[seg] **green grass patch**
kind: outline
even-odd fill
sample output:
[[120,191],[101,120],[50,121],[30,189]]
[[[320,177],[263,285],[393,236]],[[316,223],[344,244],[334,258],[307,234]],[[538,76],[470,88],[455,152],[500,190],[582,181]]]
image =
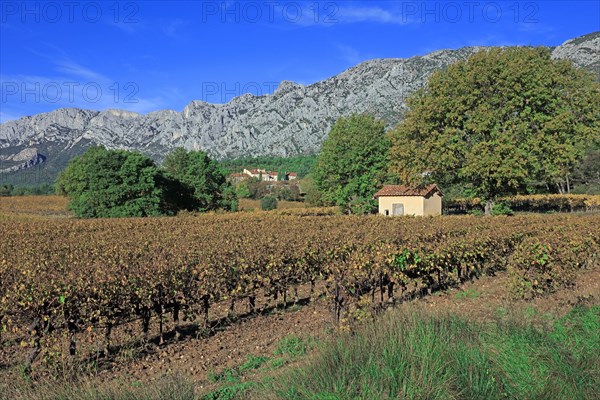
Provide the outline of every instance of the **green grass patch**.
[[310,349],[314,347],[314,340],[309,338],[303,338],[293,335],[289,335],[284,338],[280,340],[274,352],[275,355],[288,356],[292,358],[306,354]]
[[288,359],[284,357],[279,357],[271,360],[269,364],[269,368],[273,369],[277,369],[282,367],[288,363]]
[[204,395],[199,400],[228,400],[243,399],[247,391],[252,387],[253,387],[254,383],[250,382],[244,383],[238,383],[236,384],[223,386]]
[[469,288],[469,289],[456,293],[455,296],[456,299],[476,299],[480,294],[478,291],[472,288]]
[[495,323],[476,323],[452,316],[440,317],[414,311],[392,313],[374,324],[356,333],[343,336],[323,346],[307,366],[295,368],[266,387],[267,397],[286,399],[543,399],[583,399],[600,398],[600,334],[600,307],[576,307],[565,317],[548,324],[533,324],[529,315],[498,319]]
[[244,363],[237,367],[232,368],[228,368],[217,374],[213,372],[209,372],[209,380],[214,383],[219,382],[235,383],[239,382],[239,377],[245,373],[245,372],[258,369],[264,365],[269,359],[268,357],[260,356],[249,355]]
[[209,373],[209,380],[214,383],[221,383],[220,387],[202,396],[200,400],[226,400],[241,399],[245,398],[246,391],[256,385],[253,381],[242,382],[243,375],[248,372],[260,369],[268,363],[270,359],[264,356],[259,356],[249,355],[244,363],[234,368],[227,368],[217,375],[213,372]]
[[247,358],[246,362],[239,367],[238,370],[241,373],[251,370],[255,370],[263,366],[269,359],[268,357],[261,356],[257,356],[249,355]]
[[[209,381],[216,383],[221,383],[220,387],[201,397],[201,400],[225,400],[242,399],[247,397],[248,391],[259,386],[258,381],[242,381],[242,377],[249,371],[253,371],[258,370],[264,367],[264,371],[272,371],[284,367],[291,360],[295,358],[306,354],[314,345],[314,340],[302,338],[294,335],[290,335],[279,341],[274,352],[275,358],[271,359],[270,357],[249,355],[244,363],[237,367],[225,369],[219,374],[209,373]],[[273,382],[267,376],[262,381],[261,385],[265,385],[266,382]]]

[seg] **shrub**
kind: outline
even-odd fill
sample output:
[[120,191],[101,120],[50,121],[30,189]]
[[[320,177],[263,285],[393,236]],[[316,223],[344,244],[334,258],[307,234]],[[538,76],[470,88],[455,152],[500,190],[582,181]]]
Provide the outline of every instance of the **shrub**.
[[261,199],[261,209],[264,211],[268,211],[276,209],[278,203],[276,198],[271,196],[266,196]]
[[509,206],[502,202],[498,203],[497,203],[493,206],[491,211],[492,215],[513,215],[513,211],[512,210]]

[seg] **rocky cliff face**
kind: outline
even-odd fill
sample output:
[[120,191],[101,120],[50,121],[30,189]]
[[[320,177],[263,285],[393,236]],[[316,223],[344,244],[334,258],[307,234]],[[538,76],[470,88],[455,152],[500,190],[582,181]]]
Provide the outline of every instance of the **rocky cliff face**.
[[576,65],[582,68],[586,69],[595,74],[597,79],[600,80],[600,31],[572,39],[567,41],[560,46],[553,49],[552,54],[552,58],[557,59],[566,59],[570,60]]
[[[481,50],[477,46],[454,50],[443,50],[407,59],[376,59],[362,63],[328,79],[306,86],[287,81],[282,82],[272,95],[258,96],[248,94],[232,99],[228,104],[211,104],[200,101],[191,101],[182,112],[164,110],[143,115],[120,110],[106,110],[101,112],[78,109],[62,109],[0,124],[0,156],[14,154],[28,147],[47,148],[48,164],[52,163],[54,157],[50,149],[60,149],[62,161],[85,150],[86,146],[93,143],[112,148],[139,150],[160,161],[171,148],[182,146],[189,149],[203,149],[216,158],[269,155],[284,156],[316,152],[336,119],[353,113],[368,112],[386,121],[389,127],[398,123],[406,110],[406,98],[416,90],[423,87],[431,73]],[[597,70],[600,57],[600,31],[567,42],[553,50],[552,57],[571,59],[577,66]]]
[[0,160],[13,165],[11,166],[0,169],[0,173],[7,173],[20,171],[43,163],[46,159],[45,155],[40,154],[36,148],[27,148],[15,154],[6,156],[0,156]]

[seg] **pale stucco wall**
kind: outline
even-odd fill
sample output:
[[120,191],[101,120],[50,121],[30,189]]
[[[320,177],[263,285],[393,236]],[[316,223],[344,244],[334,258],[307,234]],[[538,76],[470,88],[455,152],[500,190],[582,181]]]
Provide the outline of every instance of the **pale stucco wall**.
[[424,216],[436,216],[441,215],[442,205],[442,198],[439,193],[435,193],[429,198],[424,200]]
[[385,215],[386,208],[389,212],[389,215],[392,215],[393,211],[392,204],[404,204],[404,215],[424,216],[424,198],[420,196],[382,196],[378,198],[379,202],[379,213]]

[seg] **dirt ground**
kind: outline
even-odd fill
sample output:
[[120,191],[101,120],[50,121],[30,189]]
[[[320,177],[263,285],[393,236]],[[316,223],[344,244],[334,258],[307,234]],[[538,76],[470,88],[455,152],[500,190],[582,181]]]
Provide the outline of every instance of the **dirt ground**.
[[220,373],[225,369],[241,365],[249,355],[271,357],[279,341],[289,335],[321,339],[332,331],[331,317],[323,299],[307,305],[291,307],[285,310],[277,309],[263,315],[257,315],[234,322],[206,337],[195,338],[191,337],[178,341],[172,341],[151,354],[128,363],[116,364],[109,370],[102,373],[112,378],[124,375],[141,382],[157,380],[166,373],[182,373],[200,382],[207,382],[209,373]]
[[600,268],[597,267],[593,269],[580,271],[579,275],[573,287],[562,289],[554,293],[528,301],[516,301],[510,298],[507,272],[500,272],[495,276],[484,276],[476,280],[464,283],[461,287],[429,296],[416,301],[436,312],[460,315],[475,321],[488,321],[501,314],[507,314],[527,309],[539,316],[548,313],[554,316],[564,316],[575,304],[600,304]]

